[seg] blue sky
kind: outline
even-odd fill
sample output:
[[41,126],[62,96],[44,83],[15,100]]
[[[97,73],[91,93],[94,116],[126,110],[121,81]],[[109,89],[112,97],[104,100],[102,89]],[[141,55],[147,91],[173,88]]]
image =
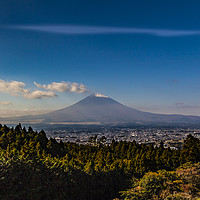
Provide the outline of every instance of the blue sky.
[[147,0],[129,1],[116,0],[104,1],[75,0],[71,1],[35,0],[31,1],[23,0],[18,1],[10,0],[2,0],[0,5],[0,116],[35,114],[68,106],[80,100],[91,93],[97,92],[105,94],[126,105],[142,110],[160,113],[174,113],[200,115],[200,81],[199,77],[200,71],[200,1],[173,0],[163,1],[151,1]]

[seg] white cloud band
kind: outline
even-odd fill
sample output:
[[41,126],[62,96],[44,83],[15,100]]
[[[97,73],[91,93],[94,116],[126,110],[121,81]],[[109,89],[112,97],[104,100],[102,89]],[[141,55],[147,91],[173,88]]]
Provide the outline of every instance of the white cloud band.
[[26,93],[30,91],[28,89],[24,89],[25,85],[25,83],[17,81],[13,81],[9,82],[2,80],[0,80],[0,92],[8,93],[9,94],[13,96],[19,96],[21,92],[22,93]]
[[200,35],[200,31],[198,30],[180,30],[160,29],[139,28],[130,28],[112,27],[108,27],[88,26],[68,25],[27,25],[25,26],[18,26],[6,27],[9,28],[37,31],[41,32],[45,32],[61,34],[72,35],[78,35],[101,34],[144,34],[157,36],[162,37],[168,37],[183,36]]
[[[53,82],[50,84],[46,85],[42,85],[35,82],[33,83],[39,88],[41,88],[50,91],[45,91],[37,90],[33,91],[33,92],[28,89],[25,88],[26,84],[22,82],[16,81],[8,81],[0,80],[0,92],[6,93],[11,95],[12,96],[21,96],[26,99],[36,99],[49,98],[59,96],[54,92],[65,92],[65,91],[77,93],[82,93],[89,92],[89,91],[85,85],[76,83],[71,83],[63,81],[58,83],[54,82]],[[7,102],[0,102],[0,105],[9,105],[9,103]]]
[[35,82],[34,83],[38,88],[42,88],[48,90],[59,92],[65,92],[65,91],[78,93],[82,93],[87,92],[89,91],[85,85],[76,83],[72,83],[63,81],[58,83],[57,82],[53,82],[50,84],[46,85],[42,85]]
[[42,91],[36,90],[38,91],[34,91],[29,93],[24,94],[23,97],[27,99],[39,99],[51,97],[55,97],[58,95],[53,92],[49,91]]
[[[39,90],[31,92],[29,89],[25,89],[26,84],[22,82],[16,81],[8,81],[0,80],[0,92],[6,93],[11,95],[12,96],[22,96],[27,99],[40,99],[49,97],[53,97],[57,96],[54,92],[46,91],[41,91]],[[6,105],[5,101],[4,104],[5,105]]]

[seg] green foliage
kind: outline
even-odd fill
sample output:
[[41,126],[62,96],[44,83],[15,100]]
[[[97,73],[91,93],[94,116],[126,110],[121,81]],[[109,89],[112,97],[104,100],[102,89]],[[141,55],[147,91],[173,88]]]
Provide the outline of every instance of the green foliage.
[[200,195],[200,163],[194,164],[188,163],[178,168],[176,171],[171,171],[161,170],[157,172],[149,172],[144,175],[140,180],[134,180],[133,186],[131,189],[122,192],[122,198],[126,200],[152,199],[163,200],[183,200],[196,199],[196,197]]
[[[189,134],[182,149],[177,150],[165,149],[162,142],[159,147],[153,147],[153,145],[138,144],[134,141],[130,142],[121,141],[121,142],[112,141],[111,145],[105,145],[103,141],[107,138],[102,138],[101,144],[97,142],[96,137],[92,138],[89,145],[81,145],[69,142],[65,143],[61,142],[57,142],[54,138],[47,138],[44,131],[36,132],[29,126],[28,131],[19,124],[14,128],[0,125],[0,195],[1,199],[84,199],[94,199],[98,200],[107,199],[112,199],[115,197],[119,197],[118,192],[127,188],[130,184],[132,177],[140,178],[144,175],[142,179],[134,182],[134,187],[123,193],[125,199],[143,199],[154,198],[154,196],[161,196],[163,190],[168,191],[170,187],[169,180],[172,182],[177,180],[177,174],[165,171],[155,171],[160,170],[173,170],[182,164],[189,161],[195,163],[200,161],[200,141]],[[194,182],[191,192],[198,193],[199,182],[194,178],[183,181]],[[173,187],[178,191],[180,190],[180,183],[176,188],[177,183],[173,183]],[[168,192],[170,200],[170,195],[176,195],[171,192]],[[133,197],[133,190],[135,196]]]

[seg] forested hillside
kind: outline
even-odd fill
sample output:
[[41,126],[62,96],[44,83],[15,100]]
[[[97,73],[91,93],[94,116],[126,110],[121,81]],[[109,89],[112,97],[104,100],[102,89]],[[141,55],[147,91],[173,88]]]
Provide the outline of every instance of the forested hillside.
[[[186,139],[182,149],[174,150],[168,148],[164,148],[162,141],[159,147],[155,147],[152,145],[138,144],[135,142],[117,142],[113,140],[112,144],[108,146],[101,143],[86,145],[82,145],[66,142],[68,143],[58,142],[52,138],[48,139],[44,131],[36,132],[29,126],[28,131],[19,124],[14,128],[0,125],[0,196],[2,200],[17,199],[43,199],[98,200],[107,200],[116,198],[125,199],[192,199],[198,196],[199,188],[199,175],[193,176],[194,172],[199,172],[199,164],[194,164],[200,162],[200,140],[190,135]],[[175,193],[181,197],[172,197]],[[189,162],[190,164],[182,165]]]

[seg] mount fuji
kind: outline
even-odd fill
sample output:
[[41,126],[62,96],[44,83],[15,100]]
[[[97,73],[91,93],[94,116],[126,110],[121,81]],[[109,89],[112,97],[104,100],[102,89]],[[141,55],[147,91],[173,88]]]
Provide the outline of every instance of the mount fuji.
[[24,123],[28,122],[52,124],[65,124],[69,123],[73,124],[80,123],[108,124],[116,124],[137,123],[141,124],[148,123],[173,123],[196,124],[200,124],[200,117],[198,116],[182,115],[158,114],[140,111],[133,108],[128,107],[118,102],[107,96],[97,93],[91,95],[76,103],[68,107],[45,114],[40,115],[10,118],[5,119],[8,121],[10,120],[19,122]]
[[134,123],[155,122],[178,123],[194,123],[200,122],[200,117],[196,116],[174,115],[162,114],[158,114],[140,111],[133,108],[128,107],[118,102],[107,96],[97,93],[95,93],[72,105],[68,107],[40,116],[44,119],[43,122],[50,123],[78,122],[91,122],[111,124],[114,123]]

